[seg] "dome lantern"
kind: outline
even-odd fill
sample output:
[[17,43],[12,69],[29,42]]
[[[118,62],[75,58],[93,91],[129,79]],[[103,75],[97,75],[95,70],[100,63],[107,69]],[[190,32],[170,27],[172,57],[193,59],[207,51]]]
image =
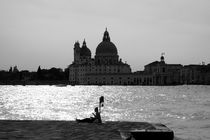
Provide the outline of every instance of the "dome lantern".
[[86,44],[86,43],[85,39],[84,39],[82,47],[87,47]]
[[107,41],[110,42],[110,39],[109,34],[107,30],[107,27],[104,33],[103,40],[103,41]]

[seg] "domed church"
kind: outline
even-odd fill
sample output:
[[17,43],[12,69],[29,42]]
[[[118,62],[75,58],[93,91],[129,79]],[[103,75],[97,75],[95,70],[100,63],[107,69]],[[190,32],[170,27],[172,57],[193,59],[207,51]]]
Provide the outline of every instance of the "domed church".
[[111,85],[116,84],[114,85],[129,84],[127,81],[127,76],[125,79],[125,75],[127,75],[131,74],[131,69],[129,65],[121,61],[123,60],[118,58],[119,57],[117,48],[113,42],[111,42],[111,37],[110,39],[109,33],[106,28],[102,40],[98,45],[96,49],[95,56],[94,58],[91,58],[91,52],[89,48],[88,48],[85,39],[83,42],[81,48],[79,41],[75,42],[74,47],[74,59],[73,63],[69,66],[69,78],[70,84],[95,85]]
[[75,42],[74,47],[74,59],[73,63],[69,67],[69,80],[70,84],[75,85],[163,85],[178,84],[180,83],[180,79],[179,75],[181,75],[180,70],[181,72],[182,65],[178,64],[166,64],[163,55],[160,57],[160,61],[155,61],[145,66],[144,71],[131,72],[130,65],[123,62],[121,58],[120,60],[117,48],[113,42],[112,43],[110,38],[109,33],[106,28],[102,40],[98,45],[96,49],[95,56],[93,59],[91,56],[91,52],[87,45],[86,41],[84,40],[81,47],[79,41]]
[[95,61],[97,65],[103,64],[106,65],[112,65],[117,64],[119,63],[118,58],[119,58],[116,46],[110,41],[109,33],[108,32],[106,28],[106,31],[104,33],[103,39],[101,43],[97,46],[96,50]]

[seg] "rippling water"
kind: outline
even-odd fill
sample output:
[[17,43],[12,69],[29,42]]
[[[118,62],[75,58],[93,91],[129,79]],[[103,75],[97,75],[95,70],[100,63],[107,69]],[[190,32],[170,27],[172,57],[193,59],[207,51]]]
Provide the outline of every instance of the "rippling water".
[[105,97],[105,106],[102,111],[102,119],[108,121],[145,121],[165,124],[174,131],[177,138],[181,140],[206,140],[210,139],[210,86],[68,86],[64,87],[50,86],[0,86],[0,119],[25,120],[73,120],[76,118],[82,118],[89,117],[93,111],[94,107],[98,106],[98,99],[101,95]]

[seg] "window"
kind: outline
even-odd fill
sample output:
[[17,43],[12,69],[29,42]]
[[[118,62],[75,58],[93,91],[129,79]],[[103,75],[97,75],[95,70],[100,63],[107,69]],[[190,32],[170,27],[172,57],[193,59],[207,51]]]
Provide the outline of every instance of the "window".
[[162,68],[162,72],[164,73],[165,72],[165,68]]

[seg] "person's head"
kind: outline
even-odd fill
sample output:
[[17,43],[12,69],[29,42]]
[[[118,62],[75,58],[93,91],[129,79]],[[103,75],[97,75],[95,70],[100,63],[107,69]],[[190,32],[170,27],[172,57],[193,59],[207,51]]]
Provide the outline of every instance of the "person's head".
[[98,107],[96,107],[95,110],[95,112],[98,112]]

